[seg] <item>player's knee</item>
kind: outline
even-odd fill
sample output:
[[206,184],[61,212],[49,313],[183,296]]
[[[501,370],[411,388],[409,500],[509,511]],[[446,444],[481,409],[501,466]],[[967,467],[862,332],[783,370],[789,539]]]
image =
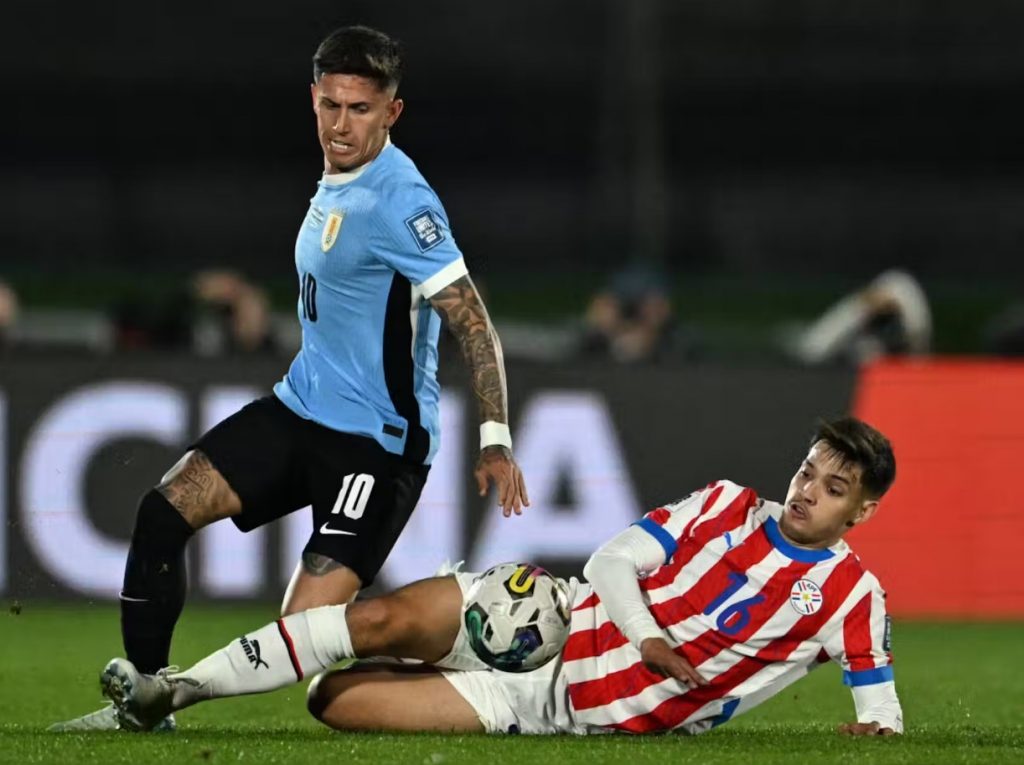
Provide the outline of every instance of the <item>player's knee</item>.
[[137,510],[133,539],[137,542],[151,540],[163,545],[181,539],[182,545],[194,528],[184,522],[181,514],[157,489],[150,489],[140,499]]
[[405,637],[410,627],[410,615],[402,606],[401,602],[392,595],[359,601],[351,606],[348,613],[349,625],[354,641],[359,643],[368,642],[382,649],[399,642]]
[[241,500],[206,455],[197,449],[187,452],[163,477],[156,489],[188,522],[195,529],[201,528],[217,520],[234,515],[241,511]]
[[338,729],[345,729],[344,711],[340,705],[335,703],[345,688],[344,679],[337,670],[322,672],[314,677],[307,691],[306,704],[308,712],[318,721]]
[[329,703],[329,699],[326,694],[327,688],[324,679],[327,673],[319,673],[312,680],[307,690],[306,703],[307,709],[312,716],[319,721],[323,722],[323,715]]

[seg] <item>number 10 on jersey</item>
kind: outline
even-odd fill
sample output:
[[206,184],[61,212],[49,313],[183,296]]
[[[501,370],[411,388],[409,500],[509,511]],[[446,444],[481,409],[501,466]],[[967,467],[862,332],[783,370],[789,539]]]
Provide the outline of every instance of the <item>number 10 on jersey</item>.
[[302,317],[312,322],[317,322],[316,298],[317,284],[316,280],[311,273],[303,273],[301,281],[301,303]]

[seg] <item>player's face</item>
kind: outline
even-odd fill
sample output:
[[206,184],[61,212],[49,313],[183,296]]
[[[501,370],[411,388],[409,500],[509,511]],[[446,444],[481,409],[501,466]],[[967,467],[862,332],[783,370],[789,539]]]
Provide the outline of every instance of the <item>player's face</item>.
[[325,172],[332,173],[349,171],[374,159],[384,147],[389,130],[396,122],[403,108],[403,102],[395,97],[392,89],[381,90],[373,80],[360,76],[344,74],[327,74],[311,86],[313,106],[317,119],[318,136],[325,158]]
[[780,529],[789,540],[800,545],[823,548],[835,543],[852,527],[869,519],[877,508],[878,502],[867,496],[861,483],[862,469],[856,465],[844,465],[827,443],[820,441],[813,445],[790,483],[783,514],[780,520]]

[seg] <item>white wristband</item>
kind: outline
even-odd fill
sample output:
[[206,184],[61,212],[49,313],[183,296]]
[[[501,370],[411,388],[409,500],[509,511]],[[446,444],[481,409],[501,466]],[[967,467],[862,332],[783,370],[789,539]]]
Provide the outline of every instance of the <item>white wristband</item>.
[[510,430],[507,424],[494,421],[486,421],[480,425],[480,448],[482,449],[488,446],[504,446],[511,450],[512,444]]

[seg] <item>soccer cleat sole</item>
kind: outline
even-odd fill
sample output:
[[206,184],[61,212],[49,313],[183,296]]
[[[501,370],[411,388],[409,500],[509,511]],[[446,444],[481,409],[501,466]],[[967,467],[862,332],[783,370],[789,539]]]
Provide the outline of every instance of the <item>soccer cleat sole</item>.
[[102,694],[113,703],[120,730],[138,733],[176,733],[177,727],[173,714],[169,714],[151,728],[147,728],[139,723],[137,715],[130,707],[129,703],[130,695],[133,689],[133,683],[130,675],[122,669],[108,664],[101,674],[100,681]]
[[103,695],[114,703],[121,729],[136,732],[141,729],[138,725],[126,712],[125,707],[127,699],[133,687],[131,679],[126,673],[108,665],[101,674],[100,683]]

